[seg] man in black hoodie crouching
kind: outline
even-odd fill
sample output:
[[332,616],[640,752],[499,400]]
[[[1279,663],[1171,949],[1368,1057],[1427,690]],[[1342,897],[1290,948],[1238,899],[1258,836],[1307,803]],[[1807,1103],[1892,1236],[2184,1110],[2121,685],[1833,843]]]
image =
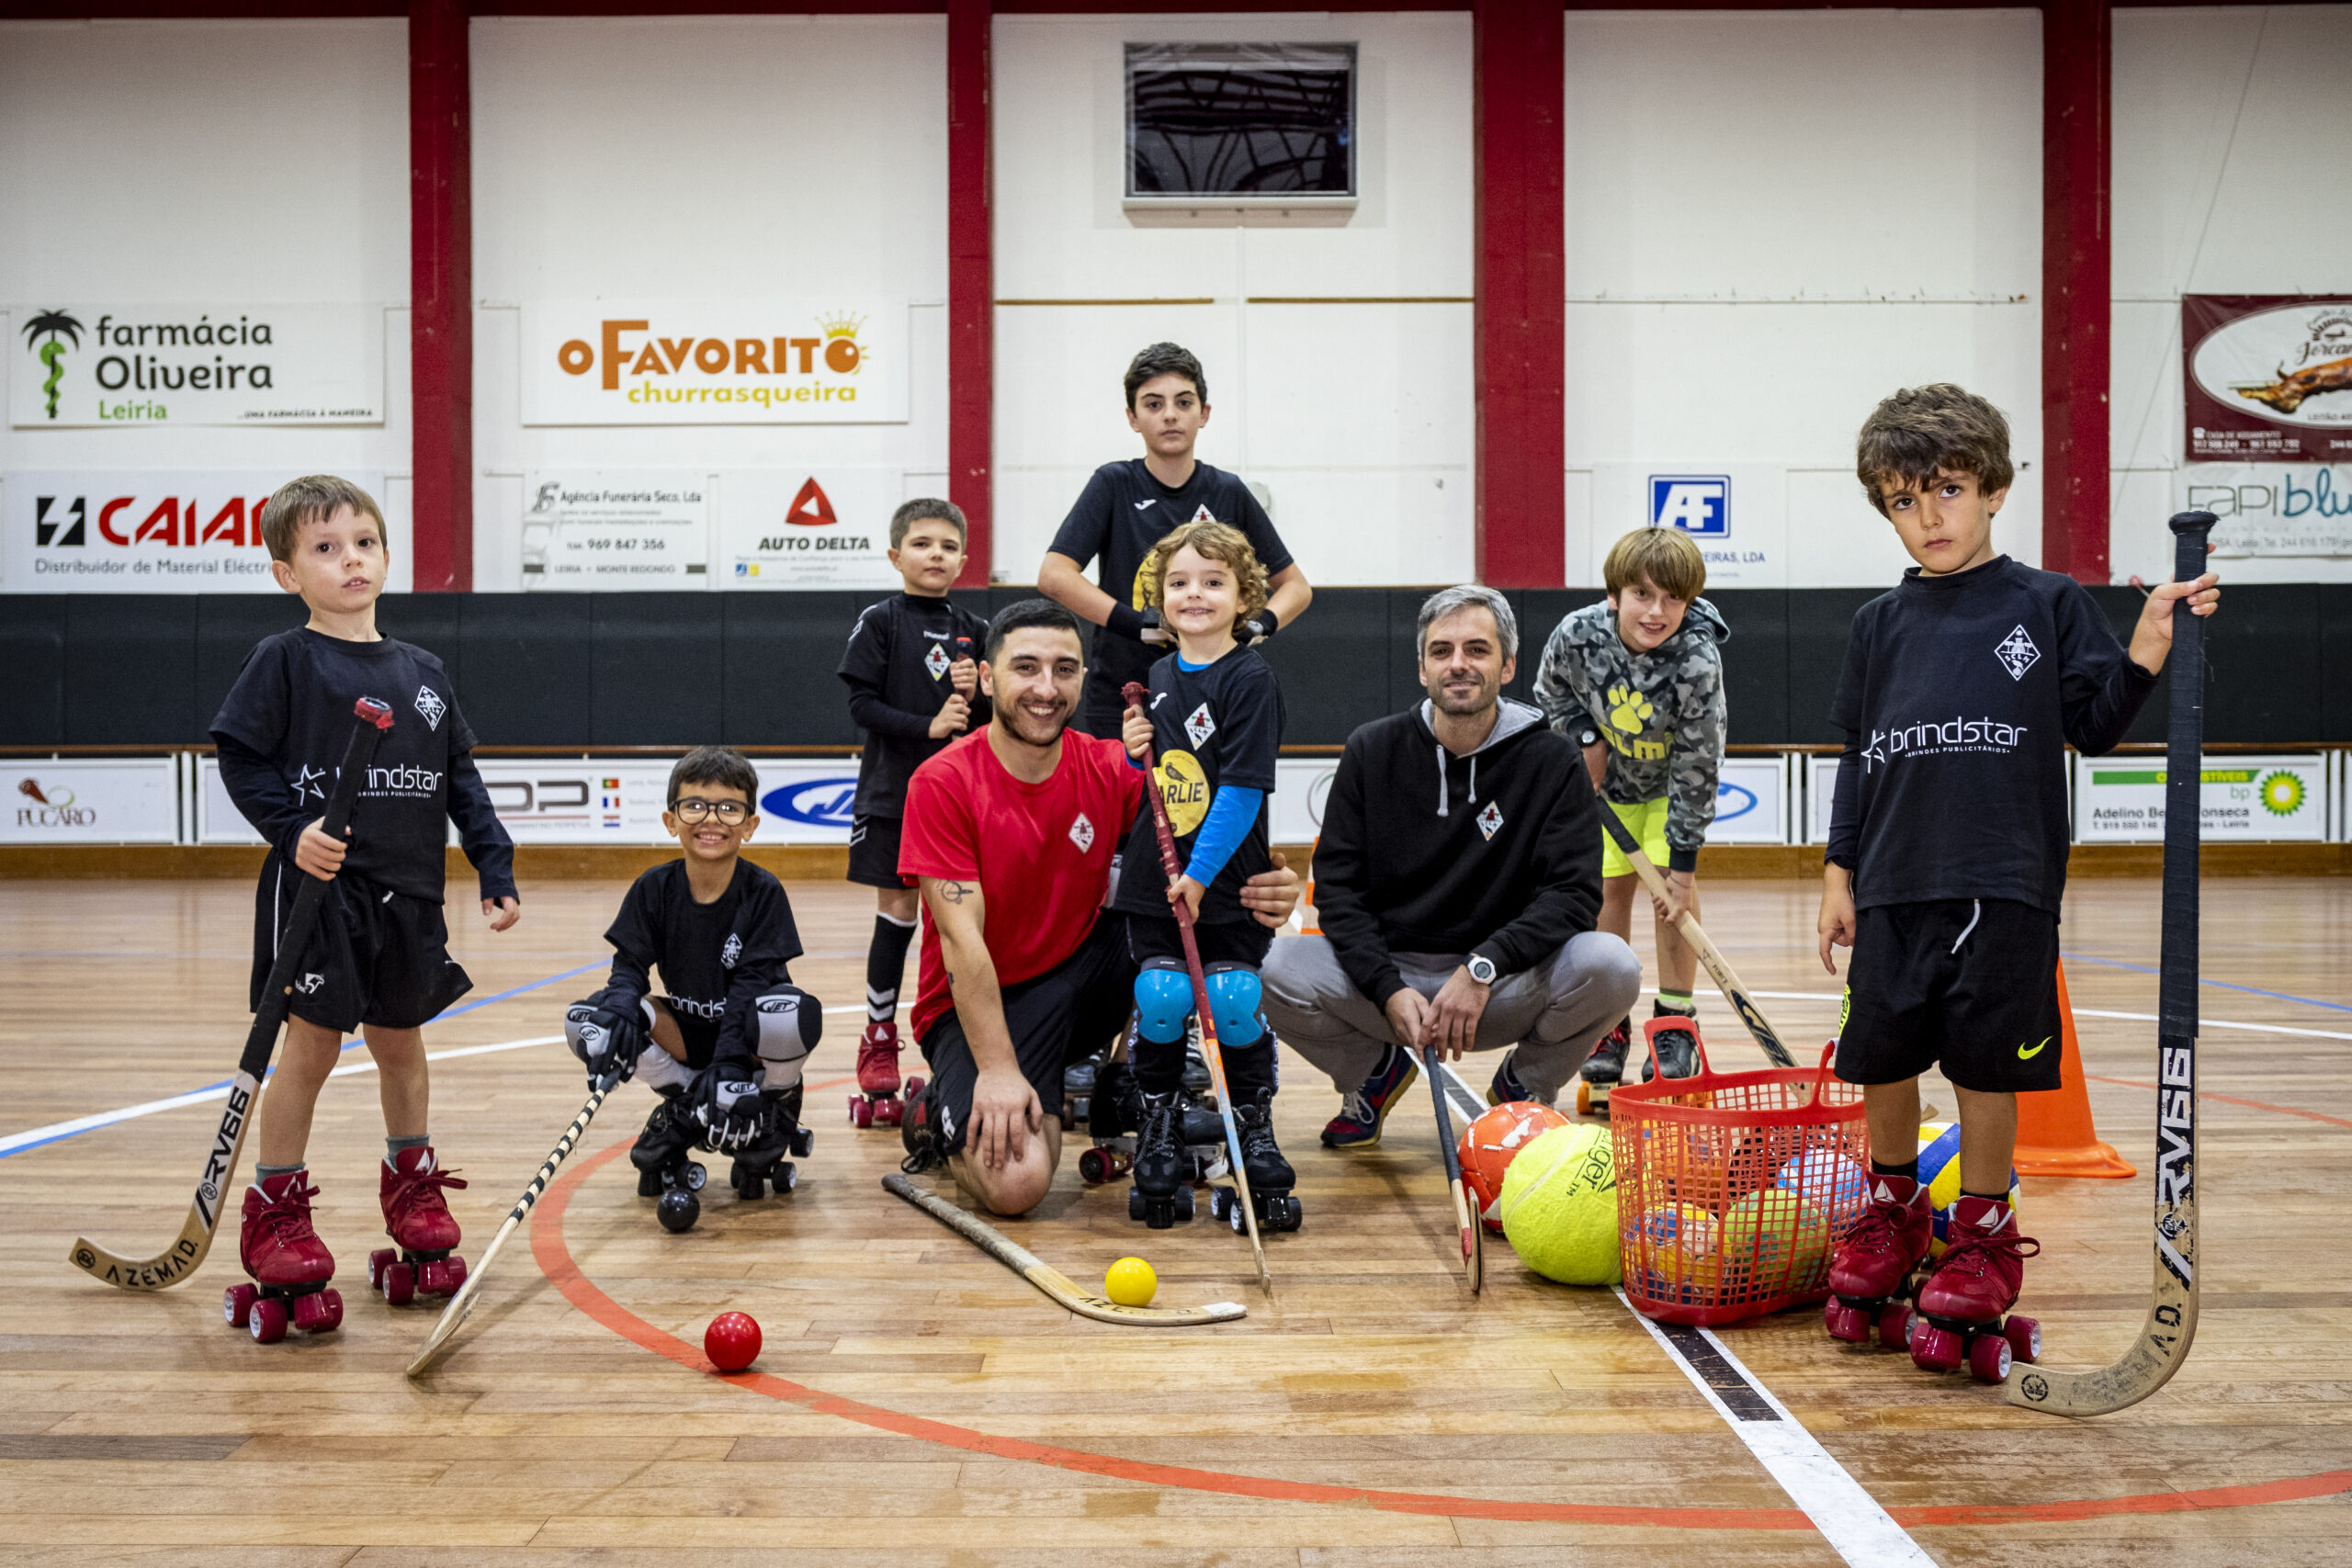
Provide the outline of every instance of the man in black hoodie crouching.
[[1625,942],[1594,929],[1601,900],[1600,810],[1581,756],[1529,705],[1499,697],[1514,672],[1519,627],[1504,594],[1476,584],[1440,591],[1421,607],[1417,636],[1420,681],[1430,695],[1415,709],[1363,726],[1350,737],[1328,798],[1313,873],[1322,934],[1277,942],[1263,966],[1264,1009],[1280,1036],[1332,1078],[1344,1102],[1321,1136],[1327,1147],[1374,1145],[1388,1111],[1419,1073],[1408,1048],[1435,1045],[1443,1056],[1511,1046],[1494,1074],[1487,1099],[1553,1100],[1604,1032],[1639,996],[1641,966]]

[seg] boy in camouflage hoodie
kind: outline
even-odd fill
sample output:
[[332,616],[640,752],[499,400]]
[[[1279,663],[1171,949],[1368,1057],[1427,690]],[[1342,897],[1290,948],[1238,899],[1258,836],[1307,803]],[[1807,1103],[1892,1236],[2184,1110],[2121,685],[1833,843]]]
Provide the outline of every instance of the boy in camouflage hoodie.
[[[1679,530],[1645,526],[1618,539],[1603,563],[1607,599],[1564,616],[1544,648],[1533,692],[1549,725],[1581,748],[1602,798],[1663,873],[1671,898],[1653,903],[1658,969],[1657,1016],[1690,1016],[1697,959],[1674,925],[1685,909],[1698,913],[1695,876],[1699,849],[1714,817],[1726,716],[1719,646],[1730,634],[1719,613],[1702,598],[1706,567],[1698,547]],[[1636,886],[1632,865],[1611,840],[1604,839],[1601,930],[1630,941]],[[1605,1088],[1621,1078],[1630,1043],[1630,1016],[1598,1043],[1580,1072],[1588,1084]],[[1695,1036],[1678,1029],[1661,1032],[1658,1042],[1668,1077],[1688,1076],[1696,1069]]]

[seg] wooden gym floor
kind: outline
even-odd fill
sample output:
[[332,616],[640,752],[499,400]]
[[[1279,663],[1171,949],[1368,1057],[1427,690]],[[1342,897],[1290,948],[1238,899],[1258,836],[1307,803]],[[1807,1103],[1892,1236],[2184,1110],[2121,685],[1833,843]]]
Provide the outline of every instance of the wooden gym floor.
[[[2007,1407],[1994,1390],[1830,1343],[1811,1309],[1724,1330],[1722,1341],[1796,1424],[1766,1435],[1829,1457],[1791,1493],[1616,1296],[1534,1280],[1496,1239],[1482,1299],[1462,1285],[1426,1094],[1415,1088],[1378,1151],[1341,1157],[1316,1146],[1334,1095],[1289,1056],[1279,1125],[1300,1175],[1306,1229],[1271,1242],[1277,1301],[1257,1292],[1243,1242],[1205,1221],[1156,1235],[1126,1222],[1122,1189],[1084,1191],[1071,1164],[1036,1217],[1004,1228],[1081,1282],[1129,1250],[1158,1265],[1164,1303],[1245,1301],[1246,1322],[1159,1334],[1078,1320],[877,1184],[900,1157],[897,1134],[844,1125],[856,1016],[836,1014],[808,1074],[818,1145],[794,1196],[737,1205],[717,1161],[697,1229],[662,1234],[620,1156],[649,1103],[634,1085],[616,1093],[439,1371],[412,1384],[401,1371],[438,1308],[390,1309],[364,1291],[381,1123],[365,1071],[334,1080],[322,1097],[311,1158],[348,1305],[339,1334],[260,1348],[220,1321],[220,1290],[238,1279],[232,1219],[194,1282],[153,1296],[109,1292],[65,1265],[77,1233],[133,1251],[163,1244],[183,1216],[217,1106],[172,1108],[0,1156],[0,1558],[21,1563],[321,1564],[823,1563],[1838,1563],[1841,1555],[1808,1518],[1878,1511],[1935,1563],[2342,1564],[2352,1558],[2352,1288],[2336,1275],[2352,1163],[2352,880],[2208,880],[2204,964],[2203,995],[2202,1327],[2184,1372],[2137,1409],[2083,1424]],[[243,1040],[251,891],[243,882],[1,883],[0,1138],[221,1082]],[[2120,1354],[2146,1309],[2154,1047],[2152,1013],[2158,918],[2154,881],[2077,883],[2064,937],[2099,1132],[2142,1168],[2135,1181],[2028,1180],[2024,1227],[2043,1244],[2026,1287],[2054,1364],[2092,1366]],[[617,886],[535,887],[516,931],[492,938],[466,902],[450,913],[481,1005],[433,1027],[436,1144],[472,1185],[456,1200],[474,1258],[582,1098],[576,1066],[553,1036],[563,1002],[589,989]],[[1826,1038],[1838,988],[1813,959],[1811,885],[1722,882],[1707,889],[1710,929],[1770,1009],[1791,1040]],[[871,899],[842,884],[792,887],[808,955],[794,976],[836,1007],[859,998]],[[701,1325],[730,1307],[764,1325],[761,1377],[724,1382],[698,1369]],[[1727,1066],[1761,1065],[1716,1002],[1702,998],[1703,1024]],[[1913,1562],[1898,1533],[1846,1562]]]

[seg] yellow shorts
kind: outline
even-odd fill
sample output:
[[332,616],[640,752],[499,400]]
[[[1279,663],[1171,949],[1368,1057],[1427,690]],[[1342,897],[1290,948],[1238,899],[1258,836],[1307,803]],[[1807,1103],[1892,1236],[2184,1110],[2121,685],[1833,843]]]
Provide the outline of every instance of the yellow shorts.
[[[1663,875],[1668,866],[1669,848],[1665,835],[1669,804],[1666,796],[1634,805],[1623,805],[1603,801],[1604,807],[1613,812]],[[1604,832],[1602,874],[1605,878],[1633,875],[1634,868],[1614,840]]]

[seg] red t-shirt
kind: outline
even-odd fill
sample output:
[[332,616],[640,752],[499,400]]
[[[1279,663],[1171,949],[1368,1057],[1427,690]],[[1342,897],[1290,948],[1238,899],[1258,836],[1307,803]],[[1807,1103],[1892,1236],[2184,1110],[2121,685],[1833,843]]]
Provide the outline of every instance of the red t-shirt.
[[[985,901],[984,937],[1001,986],[1008,987],[1048,972],[1071,956],[1084,942],[1107,895],[1110,863],[1143,799],[1147,773],[1130,763],[1122,743],[1066,729],[1056,773],[1037,784],[1019,781],[997,760],[986,727],[958,739],[915,769],[907,787],[899,869],[903,876],[978,882]],[[920,1040],[952,1004],[936,928],[924,920],[912,1030]]]

